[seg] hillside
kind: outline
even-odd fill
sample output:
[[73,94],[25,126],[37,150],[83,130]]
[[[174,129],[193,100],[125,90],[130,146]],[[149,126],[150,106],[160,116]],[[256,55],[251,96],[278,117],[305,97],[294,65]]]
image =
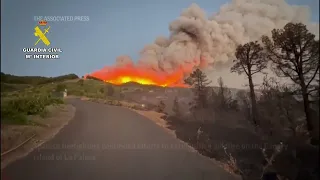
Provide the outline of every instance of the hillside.
[[37,85],[49,83],[53,82],[57,82],[71,79],[75,79],[80,78],[75,74],[70,74],[54,77],[33,76],[19,76],[8,74],[1,72],[1,81],[2,83],[13,84],[22,84]]
[[77,79],[79,78],[78,76],[74,74],[70,74],[54,77],[33,76],[19,76],[8,74],[1,72],[1,91],[4,92],[21,90],[32,86],[41,85],[49,83],[60,82],[67,80]]

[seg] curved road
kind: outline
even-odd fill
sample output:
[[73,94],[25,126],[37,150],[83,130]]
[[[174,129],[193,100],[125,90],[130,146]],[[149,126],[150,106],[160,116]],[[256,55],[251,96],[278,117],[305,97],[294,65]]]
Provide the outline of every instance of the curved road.
[[127,109],[74,99],[70,101],[77,109],[74,119],[66,126],[52,139],[35,150],[25,157],[7,166],[2,172],[7,180],[90,180],[188,180],[231,180],[236,178],[215,165],[209,160],[195,153],[190,151],[179,141],[167,133],[151,121],[140,115]]

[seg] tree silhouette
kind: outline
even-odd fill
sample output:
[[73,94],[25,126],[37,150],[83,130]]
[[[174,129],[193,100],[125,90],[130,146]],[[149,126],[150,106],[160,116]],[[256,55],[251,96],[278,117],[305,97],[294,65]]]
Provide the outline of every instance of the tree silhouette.
[[201,71],[200,69],[197,69],[191,73],[189,77],[185,80],[185,83],[191,86],[195,95],[195,104],[190,108],[195,108],[195,109],[208,107],[207,106],[207,93],[208,89],[207,86],[211,83],[207,78],[206,74]]
[[175,114],[175,116],[179,117],[181,114],[180,108],[179,104],[178,99],[176,96],[173,103],[173,109],[172,109]]
[[235,57],[236,55],[236,60],[232,61],[235,63],[231,69],[231,72],[236,72],[239,74],[245,73],[248,79],[249,83],[250,92],[251,106],[251,118],[252,122],[256,125],[259,125],[258,118],[257,109],[257,105],[254,87],[253,79],[253,75],[260,72],[267,67],[267,62],[265,58],[265,54],[263,51],[263,47],[256,41],[254,42],[250,42],[243,45],[239,45],[236,50]]
[[160,101],[157,107],[158,111],[158,112],[163,113],[165,109],[166,106],[164,102],[162,101],[164,100],[160,100]]
[[304,108],[306,119],[308,131],[312,134],[314,127],[312,121],[310,105],[310,101],[309,97],[311,93],[317,91],[317,88],[314,88],[315,81],[319,75],[319,40],[315,40],[315,35],[311,33],[307,30],[306,25],[299,23],[289,23],[282,29],[276,29],[272,30],[272,41],[268,36],[263,36],[262,40],[265,45],[268,55],[268,59],[273,62],[273,69],[279,77],[286,77],[290,78],[293,83],[298,86],[297,91],[303,98]]
[[224,83],[222,77],[219,77],[218,80],[218,91],[215,98],[212,100],[216,101],[217,105],[220,107],[217,107],[221,110],[227,110],[231,108],[235,109],[236,108],[236,104],[235,100],[233,100],[231,91],[230,90]]

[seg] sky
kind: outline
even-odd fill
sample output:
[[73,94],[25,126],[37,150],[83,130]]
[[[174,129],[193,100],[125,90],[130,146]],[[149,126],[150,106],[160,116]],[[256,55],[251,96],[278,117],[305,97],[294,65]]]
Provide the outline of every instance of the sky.
[[[56,0],[52,1],[44,0],[1,0],[1,72],[17,75],[31,76],[35,75],[44,76],[57,76],[65,74],[74,73],[80,76],[90,73],[103,67],[114,63],[117,56],[124,55],[129,55],[136,61],[139,57],[139,52],[145,45],[154,41],[159,35],[169,36],[169,23],[179,16],[182,10],[193,3],[197,4],[207,12],[207,15],[211,15],[219,10],[220,6],[228,2],[225,0],[198,0],[194,1],[188,0],[109,0]],[[47,36],[51,43],[51,47],[56,48],[60,48],[64,51],[59,55],[61,59],[51,60],[33,60],[24,58],[23,48],[33,48],[36,38],[34,35],[34,28],[38,22],[34,20],[34,16],[89,16],[89,21],[76,21],[68,22],[64,21],[56,22],[49,22],[51,28]],[[312,13],[312,21],[319,22],[319,0],[287,0],[288,4],[306,5],[310,6]],[[39,47],[44,47],[40,41]]]

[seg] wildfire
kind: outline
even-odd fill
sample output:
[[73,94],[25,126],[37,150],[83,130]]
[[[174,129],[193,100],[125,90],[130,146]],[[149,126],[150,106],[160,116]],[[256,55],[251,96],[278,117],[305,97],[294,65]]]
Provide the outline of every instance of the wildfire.
[[140,67],[139,68],[134,66],[125,66],[121,67],[106,67],[100,70],[94,72],[89,75],[91,76],[113,84],[119,85],[130,82],[135,82],[144,85],[153,85],[165,87],[187,87],[183,82],[183,80],[184,74],[182,70],[178,70],[172,73],[157,72],[152,70]]

